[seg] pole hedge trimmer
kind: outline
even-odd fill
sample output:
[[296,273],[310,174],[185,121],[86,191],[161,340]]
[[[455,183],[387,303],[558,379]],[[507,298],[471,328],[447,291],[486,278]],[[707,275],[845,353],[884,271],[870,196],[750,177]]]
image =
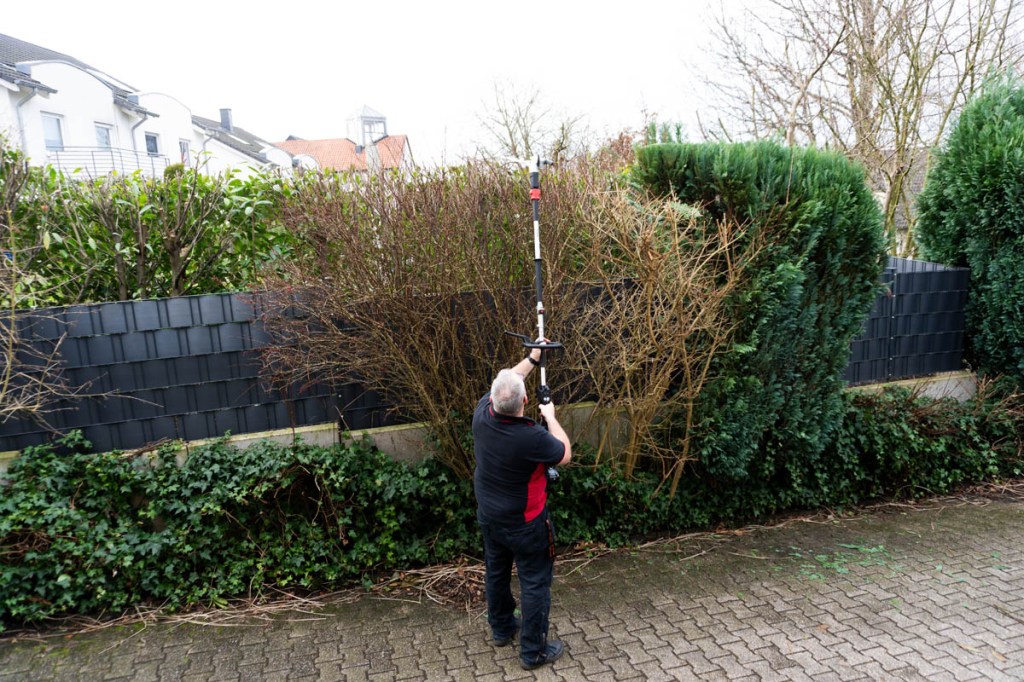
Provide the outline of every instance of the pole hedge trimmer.
[[[537,320],[537,337],[535,341],[528,336],[508,331],[504,332],[521,340],[523,346],[529,349],[540,349],[541,355],[539,362],[540,382],[537,391],[537,404],[547,404],[551,402],[551,392],[547,382],[547,352],[563,348],[562,344],[558,342],[548,341],[545,334],[545,310],[543,302],[542,269],[539,208],[541,195],[540,184],[540,168],[552,165],[550,161],[543,160],[538,155],[531,160],[511,159],[510,160],[529,167],[530,200],[532,205],[534,250],[534,272]],[[559,476],[554,468],[549,468],[548,476],[553,480]]]

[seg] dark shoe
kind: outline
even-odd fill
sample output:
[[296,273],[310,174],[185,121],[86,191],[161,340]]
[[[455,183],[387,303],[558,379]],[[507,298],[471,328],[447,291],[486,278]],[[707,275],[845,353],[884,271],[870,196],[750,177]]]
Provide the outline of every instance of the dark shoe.
[[494,647],[506,647],[512,642],[519,630],[521,625],[521,620],[519,617],[515,617],[515,627],[511,636],[500,638],[496,637],[492,639]]
[[511,636],[503,638],[493,638],[493,645],[500,648],[505,647],[511,644],[516,635],[515,631]]
[[564,646],[562,642],[555,640],[547,643],[545,652],[531,661],[524,659],[521,660],[521,667],[525,670],[533,670],[547,664],[552,663],[560,658],[564,652]]

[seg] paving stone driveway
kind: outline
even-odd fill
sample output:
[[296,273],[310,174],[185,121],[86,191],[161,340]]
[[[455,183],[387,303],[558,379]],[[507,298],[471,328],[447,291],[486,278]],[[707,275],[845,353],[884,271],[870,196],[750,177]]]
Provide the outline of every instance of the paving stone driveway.
[[976,498],[921,508],[893,508],[839,521],[796,521],[780,527],[689,539],[586,561],[560,562],[554,590],[553,634],[566,642],[568,653],[551,668],[530,672],[519,670],[515,648],[495,649],[488,643],[482,610],[456,611],[432,604],[367,597],[311,613],[291,612],[268,625],[229,628],[165,623],[40,641],[0,641],[0,680],[472,680],[564,679],[573,680],[723,679],[746,680],[1024,680],[1024,501],[1004,498]]

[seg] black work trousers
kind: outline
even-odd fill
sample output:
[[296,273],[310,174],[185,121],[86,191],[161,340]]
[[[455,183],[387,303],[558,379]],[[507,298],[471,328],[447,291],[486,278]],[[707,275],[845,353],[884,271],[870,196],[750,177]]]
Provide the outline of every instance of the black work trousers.
[[540,515],[528,523],[510,527],[480,521],[484,544],[485,570],[485,589],[488,608],[488,621],[495,639],[510,638],[515,630],[514,612],[516,604],[511,589],[511,572],[514,561],[517,570],[520,586],[522,622],[520,637],[520,658],[531,662],[546,649],[549,620],[554,559],[554,532],[546,508]]

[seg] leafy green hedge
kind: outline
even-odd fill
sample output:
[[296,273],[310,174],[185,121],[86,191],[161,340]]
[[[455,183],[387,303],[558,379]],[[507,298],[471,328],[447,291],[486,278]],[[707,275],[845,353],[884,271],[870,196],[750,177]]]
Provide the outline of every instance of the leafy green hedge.
[[175,163],[161,178],[148,178],[140,172],[89,179],[71,177],[52,167],[29,167],[24,153],[0,134],[0,250],[9,251],[21,270],[17,307],[67,305],[77,303],[214,293],[258,287],[263,277],[290,258],[301,257],[301,244],[277,219],[281,203],[294,189],[291,181],[270,171],[242,176],[232,171],[213,177]]
[[[149,457],[114,454],[59,454],[49,447],[25,451],[13,464],[0,488],[0,629],[70,613],[118,613],[140,603],[158,603],[175,610],[199,604],[221,605],[229,597],[261,594],[267,585],[318,589],[357,584],[379,573],[481,552],[471,488],[433,460],[414,465],[396,462],[362,444],[331,448],[275,445],[263,442],[242,451],[221,442],[192,451],[182,467],[168,450]],[[643,472],[628,480],[608,462],[595,466],[584,453],[552,490],[551,509],[560,541],[623,544],[637,537],[755,519],[767,509],[837,508],[885,496],[914,497],[947,492],[962,484],[1020,475],[1024,469],[1024,402],[989,393],[966,403],[920,399],[902,390],[881,393],[846,393],[841,399],[842,424],[817,463],[806,465],[789,485],[769,489],[715,477],[704,470],[684,478],[674,499],[657,489],[660,478]],[[86,445],[71,437],[64,447]]]
[[859,332],[879,289],[878,281],[884,265],[884,236],[881,213],[865,181],[864,170],[839,154],[760,143],[744,144],[669,144],[648,146],[639,150],[633,176],[642,187],[697,207],[705,221],[731,220],[746,226],[746,239],[762,245],[755,265],[748,269],[748,283],[735,299],[732,317],[738,326],[733,351],[722,355],[716,373],[722,379],[711,384],[701,396],[697,459],[711,476],[738,482],[754,480],[766,482],[765,494],[798,485],[801,470],[815,466],[842,419],[842,374],[849,357],[851,339]]
[[918,235],[924,257],[951,265],[970,267],[972,280],[965,312],[971,359],[984,372],[1011,375],[1024,385],[1024,251],[1024,82],[1014,77],[1002,77],[988,83],[979,96],[966,106],[943,148],[936,155],[919,200]]
[[622,543],[639,535],[673,532],[761,518],[774,511],[847,507],[884,497],[913,498],[946,493],[961,485],[1024,475],[1024,402],[1019,395],[990,390],[963,404],[951,399],[934,400],[917,396],[904,389],[887,389],[881,392],[845,391],[840,398],[841,423],[819,458],[790,469],[791,476],[783,481],[737,481],[717,476],[701,466],[682,479],[674,500],[663,493],[653,494],[661,479],[653,474],[639,474],[629,481],[607,466],[567,472],[554,496],[553,511],[562,539]]
[[202,603],[217,604],[232,596],[259,594],[267,584],[314,589],[357,581],[369,571],[444,561],[476,544],[471,488],[431,461],[409,467],[363,445],[332,448],[284,446],[263,442],[244,450],[220,443],[192,451],[182,467],[176,466],[174,453],[163,451],[154,459],[108,454],[57,454],[51,448],[28,449],[15,460],[0,495],[0,625],[71,612],[116,612],[146,600],[176,608]]

